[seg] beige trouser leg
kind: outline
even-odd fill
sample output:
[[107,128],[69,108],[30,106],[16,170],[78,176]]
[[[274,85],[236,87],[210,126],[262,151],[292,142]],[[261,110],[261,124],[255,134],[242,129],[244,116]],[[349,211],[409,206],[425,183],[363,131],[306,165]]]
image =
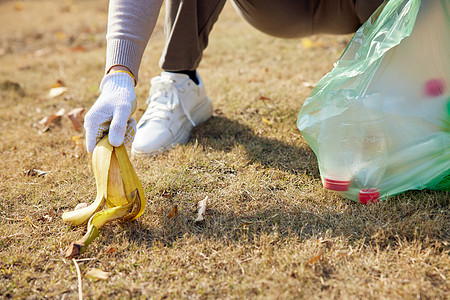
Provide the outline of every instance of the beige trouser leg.
[[[360,27],[383,1],[379,0],[232,0],[233,4],[241,16],[254,27],[268,34],[279,37],[290,38],[301,37],[319,33],[342,34],[354,32]],[[209,34],[223,7],[226,0],[166,0],[166,45],[160,63],[162,69],[168,71],[195,70],[201,61],[202,53],[208,43]]]
[[209,34],[214,24],[217,20],[226,0],[166,0],[166,18],[165,22],[166,44],[160,62],[160,66],[163,70],[168,71],[195,70],[198,66],[201,60],[203,51],[206,47],[208,43]]

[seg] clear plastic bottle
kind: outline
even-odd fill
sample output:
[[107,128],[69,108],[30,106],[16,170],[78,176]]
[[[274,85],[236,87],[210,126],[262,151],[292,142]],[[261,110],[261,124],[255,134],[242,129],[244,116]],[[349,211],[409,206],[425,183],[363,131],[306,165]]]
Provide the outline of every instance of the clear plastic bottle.
[[385,131],[385,121],[381,98],[379,94],[372,94],[362,97],[358,97],[349,109],[345,119],[342,121],[341,128],[343,136],[342,143],[342,150],[345,163],[352,177],[352,184],[355,183],[359,191],[359,201],[364,204],[371,202],[377,202],[380,195],[379,185],[385,171],[387,162],[387,145]]
[[350,185],[351,175],[344,160],[344,154],[342,151],[342,141],[343,137],[342,132],[340,129],[342,121],[342,115],[336,114],[338,115],[331,116],[321,121],[318,138],[319,154],[319,164],[321,168],[322,182],[325,188],[330,190],[342,192],[347,191]]

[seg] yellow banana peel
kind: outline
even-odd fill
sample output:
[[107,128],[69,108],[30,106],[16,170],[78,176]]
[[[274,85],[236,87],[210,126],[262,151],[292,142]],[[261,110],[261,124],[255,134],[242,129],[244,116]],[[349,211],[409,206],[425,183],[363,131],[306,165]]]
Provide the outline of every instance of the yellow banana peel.
[[[87,222],[87,232],[81,239],[71,244],[66,251],[66,257],[71,258],[85,251],[86,247],[98,236],[100,228],[108,222],[115,220],[120,220],[127,221],[136,219],[144,212],[145,206],[145,198],[142,185],[129,159],[125,146],[115,147],[109,145],[108,136],[105,136],[97,145],[94,150],[92,160],[93,171],[96,180],[97,194],[95,201],[90,205],[81,209],[76,210],[63,213],[62,217],[64,221],[72,225],[79,225]],[[106,204],[107,209],[102,210]]]

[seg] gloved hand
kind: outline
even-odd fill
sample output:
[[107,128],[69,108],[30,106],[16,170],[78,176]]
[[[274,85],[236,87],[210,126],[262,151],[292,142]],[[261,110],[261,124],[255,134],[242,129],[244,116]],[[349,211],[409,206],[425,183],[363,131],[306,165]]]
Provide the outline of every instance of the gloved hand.
[[130,116],[135,112],[137,104],[134,86],[134,80],[130,75],[125,72],[112,72],[104,77],[100,85],[101,94],[97,100],[88,112],[85,117],[84,127],[86,132],[86,147],[88,152],[92,153],[96,145],[108,132],[110,145],[117,147],[124,143],[127,145],[133,141],[136,130],[136,120]]

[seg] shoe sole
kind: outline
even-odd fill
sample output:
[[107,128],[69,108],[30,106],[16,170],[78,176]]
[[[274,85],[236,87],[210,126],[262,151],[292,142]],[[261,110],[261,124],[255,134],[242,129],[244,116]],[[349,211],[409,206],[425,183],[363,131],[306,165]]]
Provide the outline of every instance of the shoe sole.
[[[206,96],[205,100],[200,103],[197,107],[191,114],[192,119],[197,126],[206,121],[212,117],[213,110],[212,101]],[[155,151],[146,153],[142,152],[138,152],[132,149],[131,150],[131,154],[134,156],[154,156],[162,153],[174,147],[179,144],[185,144],[189,141],[190,137],[190,132],[192,129],[187,134],[181,129],[178,134],[174,137],[174,141],[170,144]],[[187,118],[183,124],[182,128],[186,128],[191,123]]]

